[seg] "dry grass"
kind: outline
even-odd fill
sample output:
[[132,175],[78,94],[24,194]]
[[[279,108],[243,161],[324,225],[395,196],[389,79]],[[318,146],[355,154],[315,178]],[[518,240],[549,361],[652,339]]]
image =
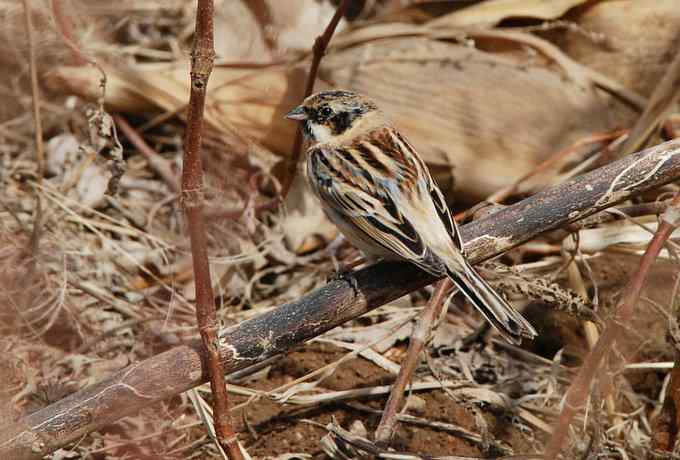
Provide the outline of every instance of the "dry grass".
[[[100,94],[98,70],[70,74],[61,67],[78,61],[54,20],[48,2],[33,2],[37,70],[43,90],[40,115],[45,143],[46,175],[37,173],[27,49],[23,31],[8,25],[0,32],[7,41],[0,63],[17,70],[0,78],[0,94],[8,104],[0,112],[0,406],[3,421],[34,411],[123,367],[197,336],[190,252],[181,205],[171,178],[179,176],[182,153],[185,64],[195,9],[188,2],[139,2],[135,5],[69,1],[61,5],[73,22],[75,43],[87,60],[96,60],[107,75],[105,107],[95,104]],[[656,216],[649,213],[621,219],[619,215],[592,222],[590,227],[554,232],[505,255],[502,268],[490,266],[490,280],[520,305],[542,334],[536,342],[519,348],[491,339],[470,345],[462,339],[475,332],[480,320],[467,306],[451,302],[410,390],[419,395],[442,391],[452,406],[476,415],[471,426],[436,419],[434,413],[411,408],[400,416],[401,426],[417,424],[461,438],[479,454],[540,454],[550,436],[565,394],[588,348],[584,320],[599,324],[609,316],[656,225]],[[287,146],[293,146],[292,130],[275,118],[300,95],[304,78],[293,78],[309,61],[301,35],[319,35],[333,11],[325,2],[309,2],[319,17],[271,8],[268,28],[252,30],[247,41],[218,45],[226,70],[213,87],[216,102],[208,108],[204,150],[210,264],[219,322],[229,326],[296,298],[324,284],[328,275],[357,255],[294,186],[286,206],[275,205]],[[339,35],[343,48],[331,49],[322,86],[336,80],[352,83],[343,72],[359,55],[363,66],[395,66],[395,75],[439,62],[456,33],[467,47],[453,54],[484,51],[489,61],[519,59],[528,78],[540,73],[559,90],[562,79],[570,99],[558,124],[594,107],[596,121],[550,143],[533,127],[518,138],[500,117],[491,125],[513,145],[531,152],[516,165],[494,144],[476,142],[480,157],[502,167],[492,181],[478,184],[463,171],[462,195],[476,199],[491,195],[508,202],[613,158],[612,149],[626,140],[619,127],[631,128],[635,117],[608,93],[596,93],[622,115],[614,120],[587,96],[577,96],[574,84],[593,83],[566,53],[547,57],[514,43],[496,29],[473,39],[455,30],[405,32],[387,19],[401,10],[403,20],[422,22],[426,10],[394,8],[391,1],[368,2],[359,16],[377,22],[366,29]],[[356,455],[379,454],[367,433],[324,423],[328,408],[370,413],[381,408],[390,386],[371,377],[384,373],[388,381],[395,375],[416,315],[428,302],[430,288],[381,308],[316,340],[337,350],[341,357],[298,376],[275,360],[253,376],[240,376],[228,390],[239,400],[234,410],[245,419],[269,403],[287,414],[281,426],[306,417],[332,434],[304,453],[319,456],[322,449],[334,459],[351,443]],[[654,425],[668,390],[668,368],[676,357],[665,336],[676,315],[677,275],[676,243],[667,244],[642,291],[639,312],[617,344],[601,376],[590,388],[590,398],[569,431],[565,459],[597,454],[614,458],[643,458],[650,449]],[[204,409],[211,396],[203,386],[84,437],[58,454],[99,455],[110,458],[219,458],[201,424],[211,416]],[[459,112],[438,131],[413,131],[443,185],[461,170],[448,163],[457,156],[440,148],[460,141],[455,137],[425,142],[449,129],[475,139],[483,136],[485,118],[472,123]],[[104,118],[123,106],[120,114],[152,150],[144,153],[119,130],[125,170],[115,195],[106,194],[113,160],[102,152],[116,146],[93,135],[92,110]],[[260,25],[257,7],[241,9],[218,1],[218,36],[233,37],[235,8],[245,24]],[[358,89],[379,92],[389,106],[389,79],[371,78],[358,69]],[[422,62],[401,56],[395,37],[403,33],[404,41],[432,51]],[[368,361],[373,374],[354,378],[348,388],[333,387],[359,361]],[[268,418],[254,427],[239,421],[245,447],[262,445],[254,434],[272,421]],[[38,197],[42,204],[40,251],[34,255],[31,242]],[[643,197],[633,197],[627,205],[662,201],[678,187],[671,186]],[[0,17],[5,25],[22,14],[17,2],[0,2]],[[373,59],[386,41],[374,39],[381,29],[394,46],[395,59]],[[289,452],[283,444],[271,446],[272,459]],[[544,34],[557,43],[570,39],[553,31]],[[402,97],[415,97],[413,88],[392,101],[396,112]],[[443,123],[439,107],[426,115]],[[668,117],[671,131],[680,124],[676,115]],[[436,104],[429,86],[423,100]],[[407,106],[395,118],[410,119]],[[318,410],[295,418],[301,408]],[[54,75],[69,82],[55,86]]]

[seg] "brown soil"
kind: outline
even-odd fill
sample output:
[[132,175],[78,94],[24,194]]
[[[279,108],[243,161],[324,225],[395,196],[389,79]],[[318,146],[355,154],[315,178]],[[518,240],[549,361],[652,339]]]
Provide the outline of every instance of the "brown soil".
[[[267,400],[261,400],[248,406],[235,417],[239,430],[246,430],[242,420],[247,419],[251,429],[241,436],[250,455],[259,458],[268,458],[291,453],[305,453],[317,458],[324,458],[319,441],[328,432],[322,427],[334,420],[346,430],[358,421],[365,426],[370,438],[378,423],[379,416],[355,409],[350,406],[358,403],[380,411],[387,400],[385,396],[346,403],[336,403],[306,407],[283,405]],[[392,443],[394,449],[414,454],[483,456],[494,452],[484,452],[470,442],[433,428],[401,424]],[[347,352],[327,345],[310,344],[286,356],[270,371],[267,379],[255,382],[248,386],[262,390],[269,390],[339,359]],[[329,391],[344,390],[387,384],[392,380],[389,373],[365,359],[358,358],[347,361],[321,383],[318,388]],[[420,392],[416,395],[426,403],[416,412],[406,412],[424,419],[453,423],[473,432],[479,433],[472,407],[467,407],[455,401],[440,390]],[[505,441],[514,447],[516,452],[522,452],[523,438],[511,424],[509,414],[494,414],[482,411],[493,439]],[[240,397],[235,404],[246,400]]]

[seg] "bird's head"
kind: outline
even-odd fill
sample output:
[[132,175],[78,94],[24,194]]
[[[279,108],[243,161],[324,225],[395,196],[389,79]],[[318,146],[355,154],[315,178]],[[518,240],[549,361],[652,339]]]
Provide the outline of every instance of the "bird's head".
[[286,118],[303,122],[303,131],[306,137],[317,143],[337,142],[344,138],[350,138],[359,131],[369,127],[366,122],[378,117],[377,107],[373,102],[362,96],[350,91],[340,90],[333,90],[329,91],[322,91],[306,98],[303,103],[289,112]]

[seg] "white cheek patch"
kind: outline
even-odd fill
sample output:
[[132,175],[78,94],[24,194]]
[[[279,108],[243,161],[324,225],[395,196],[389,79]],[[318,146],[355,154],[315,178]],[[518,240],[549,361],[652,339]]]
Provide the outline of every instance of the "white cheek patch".
[[332,138],[332,134],[329,128],[326,126],[314,123],[310,123],[310,127],[314,138],[317,142],[323,143],[328,141]]

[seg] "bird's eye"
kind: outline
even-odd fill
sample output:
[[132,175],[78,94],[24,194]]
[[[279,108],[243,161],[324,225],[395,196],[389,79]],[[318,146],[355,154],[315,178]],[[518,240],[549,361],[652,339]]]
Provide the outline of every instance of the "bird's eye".
[[333,113],[332,109],[330,107],[326,106],[321,108],[320,113],[322,116],[326,118],[331,116]]

